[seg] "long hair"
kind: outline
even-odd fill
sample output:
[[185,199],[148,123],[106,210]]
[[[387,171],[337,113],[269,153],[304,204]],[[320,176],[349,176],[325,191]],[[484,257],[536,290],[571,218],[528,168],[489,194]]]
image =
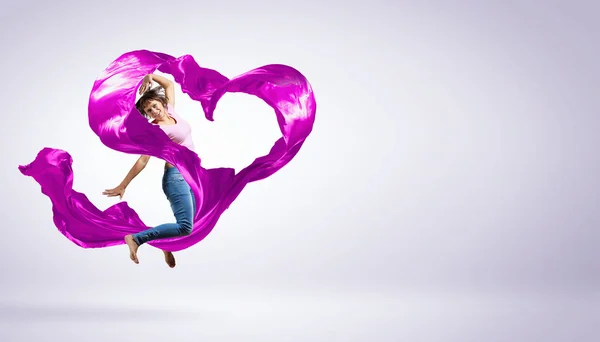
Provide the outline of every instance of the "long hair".
[[144,111],[144,107],[147,102],[151,100],[156,100],[161,102],[166,109],[168,104],[168,99],[165,93],[165,89],[160,86],[157,86],[145,92],[139,99],[136,103],[136,108],[142,115],[148,119],[150,118]]

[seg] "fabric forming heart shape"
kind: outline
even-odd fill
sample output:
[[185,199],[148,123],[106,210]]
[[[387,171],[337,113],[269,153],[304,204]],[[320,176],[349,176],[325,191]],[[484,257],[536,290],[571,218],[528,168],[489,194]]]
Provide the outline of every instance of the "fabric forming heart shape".
[[[221,215],[237,197],[247,184],[269,177],[291,161],[298,152],[311,131],[315,120],[316,104],[311,85],[300,72],[289,66],[278,64],[266,65],[252,70],[230,80],[215,70],[200,67],[190,54],[177,58],[163,53],[144,50],[127,52],[111,63],[94,82],[89,100],[88,111],[90,127],[107,147],[123,153],[154,156],[173,164],[189,184],[197,200],[193,228],[191,235],[148,242],[152,246],[169,251],[177,251],[190,247],[205,238],[215,226]],[[239,92],[257,96],[274,109],[282,137],[276,141],[268,154],[257,158],[249,165],[236,174],[232,168],[205,169],[201,165],[201,159],[196,153],[174,142],[158,127],[148,122],[135,107],[136,92],[146,74],[150,74],[157,70],[171,75],[184,93],[200,103],[207,119],[213,122],[213,113],[220,98],[227,92]],[[135,211],[124,200],[102,211],[89,201],[86,195],[73,189],[72,157],[64,150],[45,147],[40,151],[32,163],[18,166],[22,174],[33,178],[40,184],[42,193],[51,198],[54,223],[60,232],[78,246],[85,248],[99,248],[124,244],[124,236],[148,229]]]

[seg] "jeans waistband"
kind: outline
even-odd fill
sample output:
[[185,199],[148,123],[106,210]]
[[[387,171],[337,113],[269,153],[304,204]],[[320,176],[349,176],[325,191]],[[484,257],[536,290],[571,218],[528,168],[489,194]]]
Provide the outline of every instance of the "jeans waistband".
[[164,169],[164,173],[165,175],[169,174],[178,174],[180,173],[178,169],[175,167],[168,167]]

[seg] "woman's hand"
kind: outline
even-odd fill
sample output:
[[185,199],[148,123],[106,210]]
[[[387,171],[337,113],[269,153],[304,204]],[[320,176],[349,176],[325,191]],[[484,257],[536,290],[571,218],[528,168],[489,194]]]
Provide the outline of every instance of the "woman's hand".
[[119,196],[121,200],[124,195],[125,191],[125,187],[121,185],[118,186],[112,189],[106,189],[103,193],[103,195],[107,195],[108,197],[112,197]]
[[144,77],[141,87],[140,85],[139,93],[140,95],[144,93],[150,89],[152,85],[152,74],[149,74]]

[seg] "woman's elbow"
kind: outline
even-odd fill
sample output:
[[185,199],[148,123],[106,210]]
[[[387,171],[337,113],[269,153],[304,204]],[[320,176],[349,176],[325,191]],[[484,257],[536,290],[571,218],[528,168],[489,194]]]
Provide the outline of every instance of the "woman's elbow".
[[138,159],[138,163],[144,166],[147,164],[150,158],[150,156],[142,155],[144,156],[142,156]]

